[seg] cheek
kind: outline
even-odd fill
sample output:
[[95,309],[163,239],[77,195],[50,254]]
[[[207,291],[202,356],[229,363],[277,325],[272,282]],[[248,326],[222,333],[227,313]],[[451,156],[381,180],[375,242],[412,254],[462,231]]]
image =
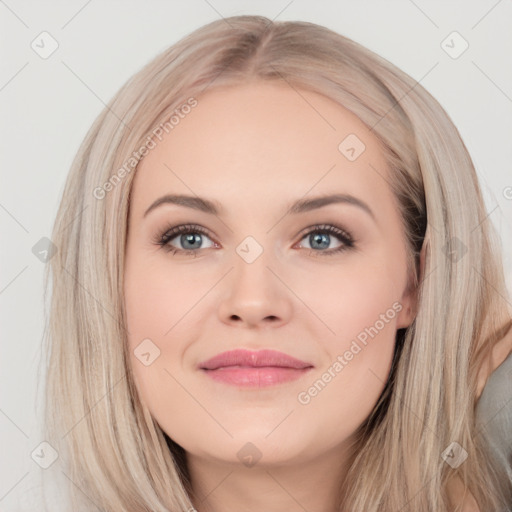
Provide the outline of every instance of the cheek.
[[354,274],[352,279],[344,279],[343,289],[333,290],[323,295],[323,300],[329,300],[337,305],[332,311],[324,311],[323,321],[336,333],[331,335],[326,329],[324,335],[320,338],[323,351],[326,355],[325,363],[303,388],[297,398],[306,418],[323,418],[317,425],[321,429],[318,434],[327,438],[337,439],[350,436],[365,420],[374,408],[384,388],[390,372],[395,347],[396,331],[396,322],[401,306],[387,287],[378,288],[375,278],[358,277]]
[[[370,259],[356,254],[337,265],[318,266],[314,272],[291,274],[287,276],[288,282],[293,282],[293,291],[302,301],[313,315],[317,317],[318,331],[330,345],[337,344],[341,347],[377,322],[379,331],[392,331],[396,323],[398,312],[402,307],[399,302],[401,295],[398,291],[404,278],[400,273],[394,273],[377,258]],[[385,325],[380,321],[384,314]]]
[[358,342],[346,350],[342,349],[333,353],[331,361],[300,393],[297,397],[300,409],[300,414],[307,422],[315,424],[317,435],[325,439],[337,440],[350,438],[371,413],[384,389],[390,371],[394,347],[394,335],[383,331],[366,345]]
[[403,307],[398,300],[400,296],[394,283],[399,282],[403,277],[397,273],[394,280],[387,267],[379,264],[372,264],[361,259],[359,263],[337,269],[323,270],[315,274],[314,287],[304,281],[301,293],[308,297],[308,305],[322,321],[316,331],[323,334],[319,339],[326,357],[324,365],[303,390],[303,394],[298,397],[298,401],[312,417],[328,414],[332,420],[325,423],[325,429],[333,429],[332,434],[336,435],[336,430],[340,424],[348,432],[355,430],[372,411],[387,381],[391,367],[395,345],[397,318]]
[[162,392],[169,386],[172,379],[167,371],[173,372],[171,361],[180,361],[180,355],[184,350],[178,337],[172,335],[180,329],[180,320],[197,300],[194,293],[194,287],[184,286],[176,275],[173,275],[164,268],[134,255],[127,260],[124,283],[124,293],[128,335],[129,358],[136,386],[143,402],[152,409],[160,409],[172,404],[172,394]]
[[131,342],[136,343],[140,337],[154,337],[158,339],[172,336],[172,329],[191,309],[204,293],[203,287],[194,281],[194,274],[188,275],[186,271],[182,272],[171,271],[170,267],[162,264],[150,264],[146,261],[138,261],[134,259],[127,267],[125,277],[125,300],[128,326]]

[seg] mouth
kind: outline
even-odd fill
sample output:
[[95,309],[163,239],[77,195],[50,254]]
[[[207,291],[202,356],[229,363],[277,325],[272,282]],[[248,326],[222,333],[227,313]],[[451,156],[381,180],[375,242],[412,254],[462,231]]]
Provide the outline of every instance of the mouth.
[[312,364],[295,358],[284,353],[272,350],[253,351],[238,349],[222,353],[204,362],[199,364],[199,369],[209,377],[216,381],[231,385],[246,387],[264,387],[292,381],[298,379],[313,368]]

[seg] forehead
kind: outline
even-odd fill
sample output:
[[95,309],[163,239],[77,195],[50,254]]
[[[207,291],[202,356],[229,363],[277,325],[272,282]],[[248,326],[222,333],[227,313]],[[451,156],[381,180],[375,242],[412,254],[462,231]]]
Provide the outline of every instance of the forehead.
[[161,141],[154,139],[157,145],[143,159],[138,166],[132,192],[134,202],[148,204],[163,193],[183,193],[212,198],[222,203],[257,206],[261,201],[285,203],[309,193],[328,193],[337,192],[357,194],[372,202],[389,198],[386,182],[386,163],[378,140],[357,116],[327,97],[310,91],[293,88],[287,83],[257,82],[208,90],[197,98],[198,103]]

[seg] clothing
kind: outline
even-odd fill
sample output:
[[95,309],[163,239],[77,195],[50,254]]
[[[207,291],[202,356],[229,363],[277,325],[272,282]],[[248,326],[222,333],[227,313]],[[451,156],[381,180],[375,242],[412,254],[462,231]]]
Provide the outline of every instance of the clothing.
[[[485,385],[476,407],[476,420],[477,432],[481,431],[489,444],[491,454],[501,474],[508,479],[512,488],[512,352],[490,376]],[[512,510],[512,501],[508,506],[507,510]]]

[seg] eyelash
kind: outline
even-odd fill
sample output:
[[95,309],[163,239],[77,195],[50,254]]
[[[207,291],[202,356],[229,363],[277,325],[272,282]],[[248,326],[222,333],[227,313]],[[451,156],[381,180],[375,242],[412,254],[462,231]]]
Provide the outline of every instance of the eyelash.
[[[320,233],[324,234],[335,235],[342,244],[341,246],[335,249],[317,251],[319,250],[307,249],[315,256],[328,256],[337,254],[355,247],[355,242],[352,236],[347,232],[335,226],[327,224],[317,224],[300,233],[300,241],[312,233]],[[163,233],[156,237],[154,243],[158,245],[167,252],[174,254],[179,253],[188,256],[197,256],[200,249],[196,250],[190,250],[178,249],[168,243],[177,236],[183,234],[198,233],[211,238],[207,230],[198,225],[189,224],[187,225],[182,225],[166,229]]]

